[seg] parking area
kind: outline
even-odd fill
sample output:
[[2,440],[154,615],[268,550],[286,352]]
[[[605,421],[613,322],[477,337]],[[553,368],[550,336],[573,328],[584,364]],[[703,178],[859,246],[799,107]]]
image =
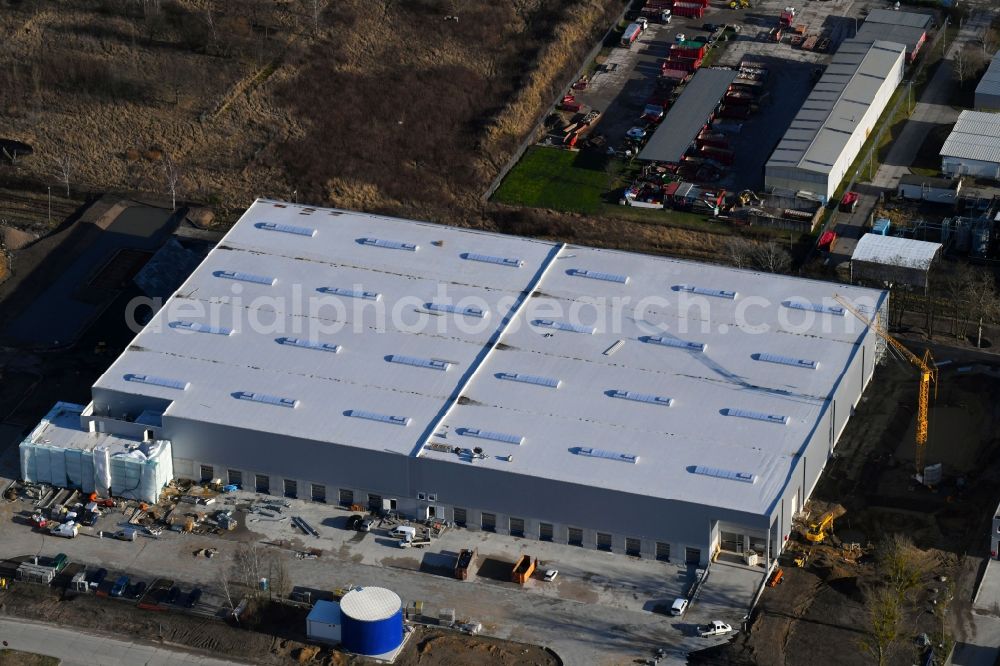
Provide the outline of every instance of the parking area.
[[[763,569],[716,563],[681,618],[668,615],[674,599],[694,593],[695,569],[679,563],[640,559],[590,549],[450,527],[424,548],[404,548],[390,535],[391,523],[375,521],[369,532],[348,529],[351,510],[302,500],[286,500],[239,491],[221,496],[211,509],[232,509],[240,527],[220,534],[191,534],[167,529],[155,536],[141,530],[133,541],[109,538],[122,527],[127,514],[109,508],[93,527],[84,527],[75,539],[57,539],[27,523],[34,506],[22,500],[0,504],[0,518],[9,525],[0,546],[0,558],[24,559],[27,553],[40,553],[43,557],[65,552],[76,566],[85,565],[87,580],[101,577],[93,591],[110,597],[115,581],[129,575],[128,587],[143,581],[145,590],[126,587],[115,603],[129,602],[143,609],[220,616],[227,609],[220,585],[241,542],[259,543],[283,553],[292,587],[312,593],[312,599],[355,585],[383,585],[397,591],[406,602],[423,601],[427,614],[453,607],[459,617],[482,622],[487,634],[553,647],[568,663],[578,663],[596,650],[608,664],[627,656],[647,656],[659,647],[677,656],[727,639],[697,637],[697,625],[720,619],[738,628],[764,575]],[[522,586],[510,579],[513,563],[523,554],[538,562],[536,571]],[[477,550],[467,581],[455,578],[455,562],[461,549]],[[303,519],[319,536],[313,536],[292,525],[292,516]],[[196,586],[204,593],[190,608],[185,601]],[[59,580],[67,583],[79,569],[66,569]],[[270,510],[246,512],[266,501]],[[552,568],[559,572],[554,581],[543,578]],[[614,630],[606,625],[611,616],[617,617]]]
[[[721,176],[710,185],[732,191],[763,189],[763,167],[831,57],[843,40],[853,37],[868,10],[885,5],[874,0],[826,0],[822,2],[791,3],[786,0],[753,1],[750,9],[729,9],[725,3],[713,3],[700,18],[673,17],[669,24],[654,20],[630,48],[615,46],[602,53],[585,88],[580,86],[571,93],[584,112],[592,109],[602,112],[598,121],[588,130],[590,135],[604,138],[599,144],[621,152],[630,145],[625,136],[634,127],[646,128],[647,138],[657,127],[641,117],[647,104],[671,99],[671,87],[661,73],[661,64],[670,54],[670,46],[682,40],[699,40],[710,44],[702,66],[737,68],[746,64],[766,70],[764,85],[748,92],[753,99],[750,113],[744,118],[724,111],[713,129],[724,134],[734,163],[705,172]],[[796,9],[792,29],[785,29],[774,42],[781,14],[788,6]]]

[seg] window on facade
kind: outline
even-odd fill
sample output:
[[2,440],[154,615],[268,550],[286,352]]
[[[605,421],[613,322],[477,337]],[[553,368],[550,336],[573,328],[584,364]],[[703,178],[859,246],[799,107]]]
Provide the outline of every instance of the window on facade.
[[641,555],[641,540],[637,538],[626,538],[625,545],[627,555],[637,557]]
[[284,496],[290,498],[297,498],[297,481],[289,479],[284,479]]
[[256,492],[260,493],[269,494],[270,490],[269,485],[269,475],[257,474],[255,476],[255,488]]
[[656,542],[656,546],[655,553],[656,559],[660,561],[670,561],[670,544],[662,542]]
[[612,535],[608,533],[603,533],[597,532],[597,545],[598,549],[606,551],[612,551]]
[[209,465],[201,465],[200,470],[201,474],[200,481],[205,482],[212,481],[214,477],[214,468]]
[[324,485],[320,484],[311,484],[311,497],[312,501],[317,502],[326,503],[326,489]]
[[467,525],[467,513],[466,509],[462,508],[453,508],[454,523],[459,526],[464,527]]
[[511,517],[510,520],[510,535],[518,537],[523,537],[524,533],[525,523],[523,519]]
[[242,488],[242,472],[238,470],[229,469],[227,472],[228,478],[228,483],[231,485],[235,485]]
[[352,490],[344,489],[339,489],[339,502],[341,506],[349,507],[354,504],[354,494]]
[[568,527],[568,544],[578,546],[583,546],[583,530],[579,528]]

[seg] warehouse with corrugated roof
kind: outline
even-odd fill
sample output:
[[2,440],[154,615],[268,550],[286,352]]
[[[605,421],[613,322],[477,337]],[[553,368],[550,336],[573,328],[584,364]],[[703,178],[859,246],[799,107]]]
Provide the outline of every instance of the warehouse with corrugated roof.
[[887,293],[878,290],[328,209],[258,199],[92,388],[92,402],[76,410],[77,421],[53,420],[44,441],[29,438],[22,446],[22,473],[30,481],[41,468],[27,453],[55,441],[83,449],[115,436],[156,443],[172,456],[171,474],[196,480],[215,478],[263,493],[397,512],[411,518],[445,520],[466,527],[641,556],[704,564],[720,549],[775,558],[834,448],[882,354],[882,342],[833,299],[838,294],[874,318],[885,316]]
[[810,193],[826,201],[834,194],[902,80],[906,46],[893,42],[852,39],[843,43],[795,117],[765,166],[765,185],[766,189]]
[[988,112],[964,110],[960,114],[958,119],[940,151],[942,162],[941,170],[946,176],[954,178],[964,176],[994,180],[1000,180],[1000,115]]

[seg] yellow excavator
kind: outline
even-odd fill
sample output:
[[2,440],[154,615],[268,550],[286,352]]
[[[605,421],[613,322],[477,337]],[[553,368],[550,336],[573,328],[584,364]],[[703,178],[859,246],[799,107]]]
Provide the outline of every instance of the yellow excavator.
[[930,389],[930,384],[934,384],[936,394],[938,371],[929,349],[925,351],[923,357],[919,357],[892,336],[875,320],[870,320],[838,294],[833,298],[849,312],[869,327],[920,371],[920,382],[918,396],[918,406],[915,441],[915,466],[917,474],[922,475],[924,471],[925,461],[925,453],[928,436]]
[[750,0],[732,0],[729,4],[730,9],[746,9],[751,8]]
[[827,538],[827,533],[832,531],[834,520],[845,514],[846,510],[842,507],[838,505],[833,508],[822,515],[817,522],[810,524],[805,534],[805,538],[812,543],[821,543]]

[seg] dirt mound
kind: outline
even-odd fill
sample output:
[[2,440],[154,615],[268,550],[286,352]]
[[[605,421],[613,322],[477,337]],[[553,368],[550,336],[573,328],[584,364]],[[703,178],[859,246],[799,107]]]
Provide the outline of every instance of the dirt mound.
[[20,250],[37,240],[38,236],[34,234],[10,227],[0,227],[0,243],[9,250]]

